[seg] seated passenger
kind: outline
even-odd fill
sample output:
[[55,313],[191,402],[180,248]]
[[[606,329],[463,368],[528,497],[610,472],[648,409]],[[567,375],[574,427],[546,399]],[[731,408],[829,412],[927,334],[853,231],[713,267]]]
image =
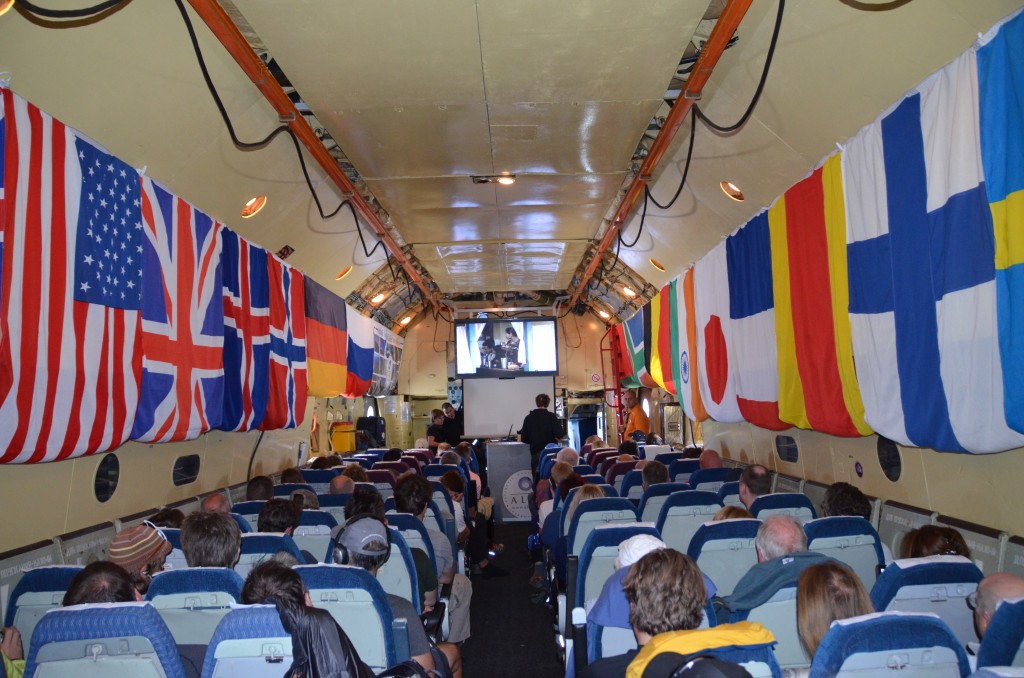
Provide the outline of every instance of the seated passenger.
[[[385,524],[372,515],[355,516],[342,527],[338,537],[338,549],[335,553],[335,561],[362,568],[376,577],[378,571],[390,557],[390,542]],[[411,602],[388,592],[387,597],[395,618],[405,618],[407,622],[410,653],[414,661],[427,671],[434,670],[437,665],[427,634]],[[436,649],[444,655],[443,660],[456,678],[461,676],[461,655],[458,647],[450,643],[439,643]],[[342,555],[341,548],[348,552]]]
[[313,458],[308,467],[312,470],[329,470],[333,465],[330,456],[321,456]]
[[601,487],[591,484],[585,484],[577,490],[572,500],[566,510],[564,521],[567,529],[571,523],[576,511],[581,503],[590,499],[603,498],[605,495]]
[[124,569],[132,578],[134,588],[143,594],[147,591],[153,575],[163,570],[166,558],[174,548],[160,531],[148,524],[143,523],[123,530],[115,535],[108,551],[108,560]]
[[809,657],[813,658],[823,638],[834,621],[875,612],[869,596],[860,579],[850,569],[839,563],[833,562],[808,567],[799,575],[797,593],[797,622],[800,641]]
[[327,611],[312,607],[306,590],[299,575],[292,569],[274,561],[267,561],[256,566],[249,574],[243,587],[241,596],[243,604],[274,604],[285,629],[291,635],[293,663],[285,674],[286,678],[343,677],[373,678],[373,673],[362,661],[348,637]]
[[727,622],[732,612],[751,610],[767,601],[782,588],[796,585],[800,575],[807,567],[827,562],[833,563],[837,561],[817,553],[807,551],[807,540],[801,523],[790,515],[774,515],[765,519],[758,530],[755,542],[758,561],[737,583],[730,595],[716,598],[714,602],[719,623]]
[[975,627],[979,637],[983,637],[1000,601],[1024,596],[1024,577],[1003,572],[990,575],[984,578],[978,586],[975,596],[974,613]]
[[564,462],[570,465],[570,467],[574,467],[579,464],[580,461],[578,452],[574,449],[570,447],[564,447],[556,455],[556,462]]
[[223,513],[194,512],[188,516],[182,526],[180,535],[181,547],[189,567],[214,567],[233,568],[240,556],[241,534],[237,523],[231,516]]
[[216,513],[230,513],[230,505],[225,495],[221,492],[214,492],[203,499],[201,503],[201,511]]
[[736,519],[753,519],[754,517],[747,509],[739,506],[730,505],[719,509],[713,517],[711,521],[716,521]]
[[[872,514],[872,506],[867,497],[856,487],[848,483],[840,481],[832,484],[827,490],[821,506],[822,517],[848,516],[861,517],[870,522]],[[893,561],[892,551],[886,543],[882,541],[881,546],[883,551],[884,563],[887,565]]]
[[290,467],[281,472],[281,484],[305,483],[305,480],[298,468],[294,467]]
[[[455,571],[454,555],[447,536],[427,526],[426,530],[435,554],[438,579],[440,584],[452,584],[449,602],[449,614],[450,622],[448,639],[455,643],[462,642],[470,636],[470,600],[472,596],[472,586],[467,577]],[[415,516],[422,522],[433,491],[429,481],[420,476],[413,474],[401,478],[396,485],[394,497],[396,508],[399,512],[408,513]]]
[[705,449],[699,454],[699,465],[700,469],[718,468],[722,468],[724,464],[720,455],[715,450]]
[[2,659],[4,675],[8,678],[20,678],[24,675],[25,665],[24,650],[20,632],[15,626],[2,628],[3,637],[0,641],[0,661]]
[[329,494],[352,494],[355,488],[355,482],[351,477],[341,474],[331,479],[329,485]]
[[550,471],[549,478],[539,481],[536,487],[534,500],[538,509],[539,521],[542,525],[544,520],[553,508],[554,493],[560,484],[573,473],[573,468],[568,463],[559,461],[554,464]]
[[743,469],[739,479],[739,499],[749,511],[754,500],[761,496],[771,493],[771,477],[767,468],[759,464],[754,464]]
[[123,568],[109,561],[97,561],[86,566],[72,578],[62,602],[64,607],[90,603],[112,603],[142,601],[143,597],[140,592],[134,588],[131,575]]
[[164,508],[159,511],[148,519],[151,524],[159,528],[165,528],[180,529],[185,518],[184,514],[181,510],[172,508]]
[[341,475],[351,478],[356,483],[364,483],[369,482],[369,477],[365,470],[361,465],[354,463],[346,466],[342,472]]
[[307,489],[296,489],[291,493],[290,498],[292,502],[299,506],[300,510],[304,509],[319,510],[320,506],[319,501],[314,493]]
[[970,551],[962,535],[955,528],[937,525],[925,525],[910,532],[905,536],[901,546],[901,553],[903,558],[918,558],[939,555],[956,555],[970,558]]
[[445,473],[440,480],[452,500],[454,509],[458,544],[461,548],[465,549],[474,575],[481,574],[486,578],[509,575],[507,571],[493,564],[489,551],[486,520],[479,514],[476,520],[467,520],[462,504],[465,487],[465,481],[461,473],[453,470]]
[[656,460],[647,460],[643,465],[641,469],[642,473],[642,487],[645,492],[650,486],[669,482],[669,472],[667,467],[663,463]]
[[274,494],[274,484],[272,479],[264,475],[254,477],[248,481],[246,492],[246,501],[268,500],[273,498]]
[[[257,527],[258,532],[278,533],[290,536],[300,523],[302,510],[300,506],[289,500],[279,498],[275,498],[267,501],[259,512]],[[317,558],[306,551],[301,552],[307,564],[318,563]]]
[[401,462],[402,452],[401,448],[396,448],[392,447],[394,448],[390,448],[383,454],[382,461],[389,462]]

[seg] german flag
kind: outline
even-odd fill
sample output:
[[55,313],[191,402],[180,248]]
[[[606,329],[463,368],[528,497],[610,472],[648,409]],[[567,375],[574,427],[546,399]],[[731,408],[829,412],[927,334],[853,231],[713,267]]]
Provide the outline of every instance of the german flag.
[[305,281],[305,305],[307,340],[308,392],[311,397],[335,397],[345,392],[347,383],[347,307],[342,299],[308,277]]

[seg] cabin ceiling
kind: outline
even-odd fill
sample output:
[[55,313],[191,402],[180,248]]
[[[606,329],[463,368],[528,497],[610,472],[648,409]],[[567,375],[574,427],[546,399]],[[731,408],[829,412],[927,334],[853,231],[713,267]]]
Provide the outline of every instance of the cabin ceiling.
[[[692,41],[699,44],[724,3],[716,0],[653,0],[640,4],[609,0],[353,0],[221,1],[251,45],[291,87],[312,127],[378,210],[382,220],[442,300],[480,300],[488,293],[521,293],[547,305],[574,292],[574,277],[590,257],[659,122],[667,113],[666,92],[680,87],[674,76]],[[291,143],[283,134],[260,151],[235,148],[202,79],[180,12],[172,1],[133,0],[93,21],[66,23],[41,20],[17,6],[0,19],[0,71],[13,90],[87,135],[251,240],[274,252],[287,244],[296,251],[287,260],[343,297],[367,302],[378,289],[398,294],[385,315],[394,320],[425,308],[414,287],[393,276],[380,247],[367,258],[348,210],[323,220],[308,192]],[[808,173],[825,155],[1023,2],[1019,0],[931,0],[876,2],[849,0],[788,0],[768,84],[754,115],[740,132],[723,138],[698,124],[687,185],[672,209],[649,208],[637,244],[604,255],[601,277],[586,300],[591,308],[626,318],[655,291]],[[762,71],[778,2],[754,1],[703,93],[700,107],[718,123],[733,123],[746,108]],[[190,7],[202,55],[240,138],[251,142],[276,127],[279,117]],[[658,169],[650,191],[663,203],[676,191],[690,137],[687,119]],[[310,176],[326,213],[335,210],[343,195],[312,162]],[[268,208],[250,220],[239,218],[242,203],[260,193],[268,195]],[[516,174],[514,186],[472,182],[472,175]],[[726,179],[742,187],[747,201],[731,202],[718,187]],[[620,276],[634,282],[640,299],[625,298],[614,283]],[[624,228],[627,242],[638,236],[639,208]],[[354,272],[338,282],[334,277],[351,263]],[[497,294],[515,306],[517,295]],[[363,227],[370,248],[377,239]]]

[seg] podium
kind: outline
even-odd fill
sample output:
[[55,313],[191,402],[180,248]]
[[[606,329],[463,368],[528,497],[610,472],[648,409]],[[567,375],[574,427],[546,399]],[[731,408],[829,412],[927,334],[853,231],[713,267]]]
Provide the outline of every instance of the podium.
[[487,442],[487,458],[488,483],[495,501],[496,521],[504,523],[509,522],[523,522],[531,520],[530,503],[533,487],[529,444],[514,442]]

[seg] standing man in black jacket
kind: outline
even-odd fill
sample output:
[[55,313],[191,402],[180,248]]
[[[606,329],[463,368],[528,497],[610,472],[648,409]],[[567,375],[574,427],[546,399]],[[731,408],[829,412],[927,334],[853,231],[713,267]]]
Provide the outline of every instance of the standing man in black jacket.
[[535,478],[537,473],[539,458],[547,444],[560,441],[564,434],[561,423],[555,414],[547,410],[550,400],[548,395],[543,393],[536,396],[535,400],[537,407],[526,416],[520,431],[521,441],[530,444],[531,460],[531,468]]

